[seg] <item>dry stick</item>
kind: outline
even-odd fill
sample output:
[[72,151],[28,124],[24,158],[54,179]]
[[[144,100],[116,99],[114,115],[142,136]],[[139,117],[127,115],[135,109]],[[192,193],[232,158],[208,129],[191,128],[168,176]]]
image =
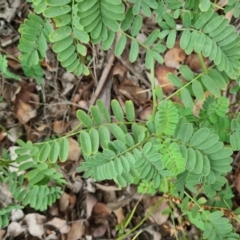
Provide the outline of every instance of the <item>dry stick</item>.
[[110,57],[108,62],[103,71],[100,79],[95,92],[93,95],[92,99],[91,100],[91,104],[89,105],[93,105],[97,99],[106,81],[113,64],[113,63],[115,59],[115,57],[113,53]]

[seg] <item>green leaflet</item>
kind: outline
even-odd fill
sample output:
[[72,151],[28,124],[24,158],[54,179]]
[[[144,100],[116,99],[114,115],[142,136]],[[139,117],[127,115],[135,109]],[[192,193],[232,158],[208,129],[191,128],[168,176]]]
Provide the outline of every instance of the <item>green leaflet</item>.
[[69,152],[69,142],[67,138],[63,138],[60,143],[60,148],[59,157],[60,161],[64,162],[65,160],[66,162]]
[[135,113],[134,106],[132,101],[126,101],[125,104],[126,117],[129,122],[131,122],[135,120]]
[[134,40],[133,42],[132,40],[129,56],[129,60],[131,63],[135,62],[138,56],[139,50],[139,46],[138,42]]
[[83,153],[87,156],[90,156],[92,152],[92,144],[90,136],[87,132],[83,131],[84,132],[80,133],[80,142]]
[[51,149],[49,155],[49,161],[53,163],[55,163],[57,161],[59,154],[60,150],[60,146],[58,142],[56,141],[54,141],[51,145]]
[[132,36],[136,36],[139,32],[142,26],[142,17],[139,15],[137,15],[134,20],[132,26],[131,30],[131,34]]
[[127,39],[125,35],[122,35],[119,39],[116,45],[115,50],[115,54],[116,56],[120,56],[122,53],[124,49],[127,42]]
[[111,101],[111,105],[113,113],[117,120],[121,122],[124,120],[124,116],[123,111],[118,101],[114,99],[114,100]]
[[93,122],[91,118],[82,110],[78,110],[76,113],[77,117],[83,124],[85,126],[88,128],[91,128],[93,126]]

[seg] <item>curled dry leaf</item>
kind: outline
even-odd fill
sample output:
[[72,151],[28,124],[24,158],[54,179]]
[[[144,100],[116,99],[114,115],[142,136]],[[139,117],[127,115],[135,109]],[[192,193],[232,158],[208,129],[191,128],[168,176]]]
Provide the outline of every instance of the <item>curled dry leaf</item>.
[[125,77],[127,73],[127,68],[123,65],[119,63],[117,63],[114,67],[112,73],[113,77],[114,76],[118,75],[120,77],[120,81],[122,78],[122,81]]
[[177,69],[184,63],[186,59],[186,55],[184,51],[177,45],[176,46],[171,49],[170,49],[165,53],[164,58],[164,62],[167,67],[169,67]]
[[46,223],[45,224],[46,227],[50,226],[55,228],[61,232],[63,234],[65,234],[69,232],[70,228],[67,224],[67,221],[56,217],[54,217],[54,218]]
[[55,122],[54,120],[53,127],[53,131],[57,134],[61,134],[66,133],[68,127],[68,123],[62,120],[56,120]]
[[11,221],[16,222],[16,221],[20,221],[25,216],[24,212],[20,209],[14,209],[11,213],[11,218],[10,216]]
[[91,215],[94,207],[97,202],[97,201],[96,197],[92,194],[88,193],[86,197],[86,215],[88,219]]
[[39,97],[35,92],[36,88],[35,84],[21,84],[16,93],[14,98],[12,98],[16,101],[14,103],[15,111],[16,115],[20,123],[24,124],[26,123],[37,115],[37,109],[39,102]]
[[83,220],[79,220],[72,223],[72,224],[69,231],[67,235],[67,240],[77,240],[79,239],[84,235],[85,231],[85,224]]
[[117,223],[120,224],[123,222],[124,222],[125,218],[125,216],[123,212],[123,209],[121,208],[118,209],[113,211],[117,218]]
[[61,212],[65,212],[69,206],[70,199],[70,195],[64,192],[64,194],[63,192],[59,200],[59,207]]
[[164,93],[168,95],[169,94],[173,93],[173,92],[175,89],[174,85],[168,80],[167,75],[168,73],[172,73],[176,75],[177,75],[177,70],[172,67],[164,66],[157,66],[155,70],[155,75],[158,81],[161,86]]
[[152,114],[152,104],[151,102],[147,102],[143,107],[143,108],[139,113],[139,117],[142,121],[146,121],[148,120],[148,116]]
[[7,137],[11,142],[16,143],[19,138],[20,132],[18,127],[16,126],[11,128],[10,128],[7,134]]
[[69,151],[67,160],[73,161],[77,161],[79,159],[81,151],[80,152],[80,148],[78,142],[72,138],[68,138],[69,144]]
[[23,225],[25,222],[28,227],[28,230],[31,235],[40,238],[41,240],[44,233],[44,227],[43,225],[46,220],[46,217],[42,215],[35,213],[30,213],[32,214],[27,214],[23,220]]
[[[162,215],[162,213],[165,209],[169,208],[169,206],[166,200],[162,199],[162,201],[158,206],[151,214],[148,219],[154,223],[158,223],[156,224],[161,225],[168,219],[169,215],[170,214]],[[147,215],[151,212],[151,208],[160,200],[161,200],[161,197],[150,197],[144,200],[145,205],[144,203],[146,209],[145,214],[146,215]]]
[[7,233],[5,237],[3,238],[6,239],[8,237],[10,237],[10,239],[14,239],[12,238],[16,237],[25,231],[25,229],[19,224],[21,223],[15,222],[11,222],[8,227],[7,229]]
[[128,99],[131,100],[138,106],[141,104],[144,104],[148,99],[148,94],[147,92],[132,81],[130,80],[126,80],[120,84],[118,88],[118,91]]
[[[193,53],[189,55],[188,56],[186,60],[186,65],[188,65],[191,70],[197,73],[199,73],[203,71],[203,70],[200,64],[198,57],[196,53]],[[204,58],[203,57],[204,61],[205,64],[207,68],[209,64],[210,63],[208,58]]]

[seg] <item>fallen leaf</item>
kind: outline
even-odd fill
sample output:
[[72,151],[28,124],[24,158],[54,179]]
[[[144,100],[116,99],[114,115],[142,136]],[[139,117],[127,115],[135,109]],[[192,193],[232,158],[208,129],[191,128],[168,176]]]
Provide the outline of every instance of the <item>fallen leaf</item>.
[[24,213],[21,209],[14,209],[13,211],[12,209],[10,220],[11,218],[11,221],[15,222],[19,221],[24,218],[25,214]]
[[[156,224],[161,225],[168,219],[169,215],[170,214],[162,215],[162,213],[165,209],[169,208],[169,206],[166,200],[163,199],[161,203],[158,206],[151,214],[149,217],[149,220],[154,223],[158,223]],[[152,208],[162,197],[157,197],[157,196],[155,197],[150,197],[144,200],[144,205],[146,209],[145,212],[145,216],[149,214]]]
[[158,81],[161,86],[164,93],[168,95],[172,93],[175,89],[174,85],[168,80],[167,75],[168,73],[172,73],[176,75],[177,75],[177,70],[172,67],[164,66],[157,66],[155,70],[155,75]]
[[11,238],[16,237],[25,231],[25,229],[19,224],[21,223],[16,222],[12,222],[8,225],[7,232],[7,233],[5,237],[3,238],[6,239],[8,237],[10,237],[10,239],[13,239]]
[[68,123],[62,120],[56,120],[55,122],[54,120],[53,127],[53,131],[57,134],[62,134],[67,132],[68,124]]
[[6,234],[6,230],[2,229],[0,229],[0,240],[3,240],[4,235]]
[[182,65],[183,65],[186,59],[186,55],[184,51],[177,45],[176,46],[171,49],[170,49],[165,53],[164,58],[164,62],[167,67],[169,67],[177,69]]
[[2,130],[0,130],[0,141],[2,141],[8,134]]
[[69,144],[69,151],[67,160],[73,161],[77,161],[79,159],[81,151],[80,150],[79,144],[78,143],[75,139],[71,138],[68,138]]
[[111,215],[111,211],[112,213],[111,209],[110,211],[106,204],[98,202],[94,205],[92,212],[92,216],[93,214],[95,218],[96,216],[98,217],[105,218],[110,215]]
[[55,228],[61,232],[63,234],[65,234],[69,232],[70,228],[67,224],[67,221],[59,218],[58,217],[54,217],[53,219],[45,223],[46,228],[47,226],[51,226]]
[[86,200],[86,215],[88,219],[91,215],[94,207],[97,202],[97,200],[95,196],[93,194],[87,193]]
[[[190,69],[194,72],[199,73],[203,71],[202,67],[201,67],[198,57],[199,56],[195,53],[193,53],[189,55],[188,56],[186,60],[186,65],[188,65]],[[209,58],[203,58],[204,60],[205,66],[208,67],[209,63],[210,63],[208,59]]]
[[59,201],[59,207],[61,212],[65,212],[69,206],[70,199],[69,201],[70,195],[64,192],[65,193],[62,193],[60,198]]
[[26,223],[27,227],[28,225],[28,230],[31,235],[39,238],[42,239],[42,237],[45,231],[44,230],[44,222],[46,221],[46,217],[37,213],[30,213],[32,214],[27,214],[23,220],[23,223]]
[[130,80],[126,80],[120,84],[118,88],[118,91],[123,95],[129,100],[132,100],[138,107],[140,104],[144,104],[148,99],[148,95],[147,92],[145,92],[143,88],[139,87],[137,84]]
[[35,84],[23,84],[23,82],[17,90],[13,99],[15,101],[14,104],[15,112],[17,117],[19,121],[23,124],[27,123],[30,119],[34,118],[37,114],[37,109],[39,102],[39,97],[38,95],[34,93],[36,89],[36,88]]
[[113,211],[117,218],[117,223],[120,224],[123,222],[124,222],[125,218],[123,211],[123,209],[122,208],[118,208],[118,209]]
[[69,231],[67,235],[67,240],[77,240],[81,238],[85,233],[85,225],[83,220],[79,220],[72,223],[72,224]]

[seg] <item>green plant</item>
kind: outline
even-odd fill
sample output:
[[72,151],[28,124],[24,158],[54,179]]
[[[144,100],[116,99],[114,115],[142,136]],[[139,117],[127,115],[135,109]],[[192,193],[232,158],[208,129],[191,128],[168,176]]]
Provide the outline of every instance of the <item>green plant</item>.
[[[126,101],[124,110],[116,100],[111,101],[113,119],[101,101],[97,101],[96,105],[90,108],[90,115],[81,110],[77,110],[77,116],[81,122],[79,129],[63,137],[35,144],[19,141],[18,157],[15,162],[20,163],[19,170],[31,170],[25,174],[17,175],[10,172],[7,167],[12,162],[6,161],[7,153],[1,160],[2,171],[11,183],[11,191],[15,193],[14,198],[22,205],[30,204],[34,208],[43,210],[59,197],[61,190],[57,187],[46,187],[50,181],[60,186],[65,183],[62,176],[56,169],[58,157],[61,161],[66,160],[68,149],[67,136],[77,135],[85,161],[78,168],[78,172],[84,172],[85,177],[92,177],[99,181],[113,179],[121,188],[131,184],[139,184],[141,191],[148,185],[149,194],[159,190],[179,199],[182,212],[192,223],[202,230],[204,239],[239,239],[229,219],[224,217],[230,210],[232,218],[240,222],[238,212],[232,212],[232,191],[227,182],[226,175],[231,169],[233,151],[240,151],[240,114],[229,114],[229,100],[221,94],[232,80],[239,79],[239,67],[240,39],[238,34],[225,18],[214,11],[215,4],[208,0],[187,1],[167,0],[124,0],[32,0],[34,13],[30,13],[20,28],[21,38],[19,42],[19,48],[22,54],[20,58],[22,63],[31,68],[36,66],[45,56],[48,44],[53,44],[52,48],[63,67],[77,75],[88,74],[85,57],[87,53],[86,43],[101,44],[103,50],[107,50],[115,45],[114,54],[119,57],[130,40],[129,62],[133,62],[138,58],[139,47],[146,50],[145,66],[150,70],[153,101],[153,112],[146,123],[141,123],[135,120],[134,104],[130,101]],[[177,89],[171,96],[164,98],[161,89],[154,87],[154,65],[156,61],[162,64],[164,61],[161,55],[168,48],[173,47],[180,33],[180,47],[188,54],[196,52],[204,72],[196,74],[187,66],[180,66],[179,73],[186,81],[170,73],[169,80]],[[157,25],[143,44],[136,37],[141,29],[144,17],[151,17],[155,13]],[[192,112],[195,100],[203,100],[204,103],[198,118]],[[30,200],[33,192],[37,192],[44,199],[41,203]],[[176,104],[169,99],[175,94],[181,98],[183,105]],[[29,194],[22,188],[23,176],[28,182]],[[203,57],[208,58],[213,62],[208,69],[204,64]],[[238,5],[230,1],[226,11],[233,7],[238,12]],[[177,29],[176,20],[181,19],[183,27]],[[1,215],[4,220],[2,225],[6,225],[7,211]],[[212,96],[205,98],[204,93],[207,89]],[[169,188],[160,187],[163,182],[169,183]],[[199,193],[204,194],[205,198],[199,198]],[[54,23],[53,30],[50,21]],[[116,33],[118,37],[114,44]]]

